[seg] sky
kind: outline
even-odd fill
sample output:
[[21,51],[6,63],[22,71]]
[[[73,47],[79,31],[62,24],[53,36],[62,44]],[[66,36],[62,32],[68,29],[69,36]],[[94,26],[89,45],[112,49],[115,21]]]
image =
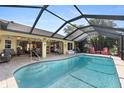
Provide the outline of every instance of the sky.
[[[4,19],[10,21],[12,21],[23,24],[30,26],[32,26],[40,10],[41,9],[36,9],[20,8],[0,7],[0,19]],[[79,8],[82,12],[82,13],[87,14],[92,14],[113,15],[124,15],[124,5],[93,5],[80,5]],[[60,19],[54,16],[46,11],[44,11],[43,15],[41,17],[36,26],[36,28],[38,28],[46,30],[53,32],[54,32],[65,22]],[[51,11],[60,16],[66,20],[68,20],[75,17],[80,15],[80,13],[73,7],[75,6],[67,5],[56,5],[52,6],[52,5],[47,8],[47,9]],[[81,19],[71,23],[74,23],[72,24],[84,25],[88,25],[88,24],[85,19]],[[124,27],[124,22],[122,21],[115,21],[113,22],[117,23],[118,27]],[[60,32],[57,33],[64,35],[66,34],[62,32],[63,28]]]

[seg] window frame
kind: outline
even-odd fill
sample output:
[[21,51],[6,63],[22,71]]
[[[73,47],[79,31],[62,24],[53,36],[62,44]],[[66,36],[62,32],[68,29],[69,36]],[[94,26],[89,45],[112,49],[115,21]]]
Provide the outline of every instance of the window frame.
[[73,50],[72,44],[73,46],[73,44],[69,42],[68,45],[68,50]]
[[5,49],[11,49],[12,47],[12,40],[5,40]]

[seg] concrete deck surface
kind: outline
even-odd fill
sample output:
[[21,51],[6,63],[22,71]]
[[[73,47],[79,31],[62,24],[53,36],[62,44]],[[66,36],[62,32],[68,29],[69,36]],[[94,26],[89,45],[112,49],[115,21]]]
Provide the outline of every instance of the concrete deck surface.
[[[37,61],[38,61],[35,57],[31,59],[29,56],[23,55],[22,56],[11,58],[13,59],[9,62],[5,63],[0,63],[0,88],[16,88],[17,86],[16,82],[13,76],[13,72],[20,67],[24,66],[24,65],[33,63]],[[114,61],[118,74],[121,84],[122,88],[124,88],[124,61],[123,61],[118,57],[110,56],[106,55],[90,54],[86,54],[88,55],[101,56],[108,57],[112,57]],[[48,57],[44,59],[40,59],[43,61],[49,60],[54,59],[52,60],[59,59],[60,59],[71,56],[75,56],[73,55],[48,55]]]

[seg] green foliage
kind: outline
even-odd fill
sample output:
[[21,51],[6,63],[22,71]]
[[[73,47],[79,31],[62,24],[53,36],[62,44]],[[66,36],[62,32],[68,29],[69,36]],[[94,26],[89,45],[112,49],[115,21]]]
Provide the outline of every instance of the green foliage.
[[[89,20],[91,24],[95,25],[99,25],[111,27],[117,26],[116,25],[113,21],[109,20],[101,19],[93,19]],[[64,32],[68,34],[75,30],[75,27],[70,25],[68,25],[64,28]],[[79,27],[83,27],[84,25],[83,24],[81,25],[74,24],[75,26],[79,28]],[[90,28],[87,28],[87,30],[90,30]]]
[[111,55],[117,55],[117,49],[118,48],[114,47],[110,49],[109,52]]
[[78,46],[80,50],[80,52],[87,52],[88,48],[88,41],[86,39],[82,42],[80,42],[79,41]]
[[110,27],[115,27],[116,25],[113,21],[109,20],[101,19],[92,19],[90,20],[89,20],[91,24],[96,25],[100,25]]
[[[93,46],[96,50],[101,50],[105,47],[107,47],[111,49],[112,47],[113,49],[113,45],[118,45],[116,44],[117,40],[112,38],[111,38],[100,35],[96,35],[96,36],[89,37],[91,38],[84,41],[80,43],[83,43],[79,46],[81,50],[81,51],[86,52],[88,45],[87,47],[84,45],[89,44],[89,46]],[[113,27],[117,26],[114,22],[110,20],[100,19],[91,19],[89,20],[91,24],[96,25],[100,25],[109,27]],[[68,25],[64,28],[65,33],[69,34],[70,33],[75,30],[75,27]],[[75,23],[75,26],[79,27],[83,27],[83,25],[76,25]],[[89,30],[87,31],[91,30],[91,28],[88,28],[84,30],[86,31]]]
[[[72,32],[76,29],[74,26],[68,25],[64,28],[64,32],[68,34]],[[79,27],[83,27],[83,25],[78,25],[74,24],[75,26],[79,28]]]
[[112,38],[106,37],[99,35],[98,36],[91,38],[90,41],[89,41],[96,50],[101,50],[105,47],[112,48],[114,46],[112,45],[117,45],[117,40]]
[[[68,34],[75,30],[75,27],[68,25],[64,28],[64,32]],[[76,25],[75,24],[75,26],[76,26]]]
[[[105,47],[112,48],[114,44],[115,45],[116,45],[116,41],[118,40],[111,38],[100,35],[99,35],[95,37],[93,37],[90,39],[90,43],[91,43],[94,48],[95,46],[95,49],[100,50],[101,50]],[[96,25],[100,25],[104,26],[111,27],[117,26],[114,22],[110,20],[100,19],[92,19],[90,20],[89,20],[91,24]]]

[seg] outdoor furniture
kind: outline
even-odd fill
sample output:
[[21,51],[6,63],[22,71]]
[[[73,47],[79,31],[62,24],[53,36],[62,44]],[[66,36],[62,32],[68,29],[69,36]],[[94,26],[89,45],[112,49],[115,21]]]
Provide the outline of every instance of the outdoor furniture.
[[75,51],[71,50],[70,51],[69,49],[68,54],[75,54]]
[[97,52],[96,50],[96,54],[100,54],[101,52],[99,49]]
[[6,51],[10,53],[12,55],[10,56],[15,56],[16,54],[14,50],[15,49],[4,49],[4,51]]
[[11,60],[11,54],[9,50],[5,50],[5,48],[2,53],[0,55],[0,63],[3,62],[7,62]]
[[15,49],[10,49],[10,52],[12,56],[15,56],[16,54],[14,50]]
[[108,48],[103,48],[103,51],[102,49],[101,54],[106,55],[110,54],[109,53]]
[[17,47],[17,56],[19,56],[23,54],[23,51],[19,48],[21,47]]
[[95,54],[95,48],[93,47],[91,48],[89,48],[89,53],[94,54]]

